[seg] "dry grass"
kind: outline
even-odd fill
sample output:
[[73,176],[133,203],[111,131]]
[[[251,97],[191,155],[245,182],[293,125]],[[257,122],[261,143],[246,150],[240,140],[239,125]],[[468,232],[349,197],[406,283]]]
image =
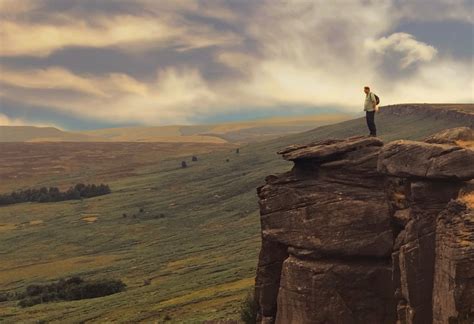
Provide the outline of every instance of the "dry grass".
[[28,223],[31,225],[39,225],[44,223],[44,221],[42,220],[32,220]]
[[93,223],[97,221],[98,217],[96,216],[85,216],[87,217],[83,217],[82,220],[88,223]]
[[174,261],[168,263],[166,267],[167,270],[178,270],[186,267],[186,266],[198,263],[200,261],[202,261],[202,257],[200,256],[192,256],[187,258]]
[[229,283],[222,284],[207,288],[194,291],[188,294],[166,300],[157,305],[161,308],[173,305],[177,305],[184,304],[191,302],[195,302],[196,300],[209,298],[223,292],[230,293],[228,292],[250,288],[253,284],[254,286],[255,278],[253,277],[239,280]]
[[456,141],[456,144],[460,146],[465,148],[474,149],[474,141],[470,140],[472,141],[466,141],[458,140],[460,141]]
[[[90,142],[86,143],[70,143],[0,143],[0,193],[4,193],[33,186],[38,186],[38,182],[49,186],[48,182],[65,189],[76,182],[100,183],[136,175],[136,170],[150,165],[155,166],[164,159],[174,156],[183,156],[187,157],[230,147],[226,144],[198,143],[97,143]],[[52,181],[55,177],[58,181]]]
[[118,255],[97,255],[93,256],[80,256],[40,263],[35,263],[19,266],[2,261],[2,269],[0,269],[0,285],[5,287],[9,284],[17,281],[34,278],[39,280],[52,279],[56,279],[63,276],[67,273],[85,271],[92,268],[96,269],[108,266],[118,259]]
[[4,224],[0,224],[0,233],[3,232],[4,232],[16,229],[16,226],[18,226],[14,223],[2,223]]
[[474,192],[472,192],[465,195],[460,198],[461,200],[462,201],[471,208],[474,208]]

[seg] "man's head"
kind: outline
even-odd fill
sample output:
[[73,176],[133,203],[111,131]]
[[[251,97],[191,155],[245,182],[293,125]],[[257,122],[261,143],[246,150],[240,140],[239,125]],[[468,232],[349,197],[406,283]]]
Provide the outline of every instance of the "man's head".
[[369,86],[365,86],[364,89],[364,91],[367,95],[370,91],[370,87]]

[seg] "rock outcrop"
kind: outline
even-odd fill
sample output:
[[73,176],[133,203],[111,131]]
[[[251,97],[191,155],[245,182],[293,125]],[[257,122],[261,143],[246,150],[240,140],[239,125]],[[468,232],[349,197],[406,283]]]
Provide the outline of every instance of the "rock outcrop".
[[355,137],[344,140],[326,140],[303,145],[293,145],[279,152],[284,158],[295,163],[291,170],[283,174],[268,176],[265,185],[258,188],[262,233],[262,245],[257,272],[255,292],[259,323],[429,323],[449,323],[445,320],[471,319],[474,314],[474,231],[471,208],[457,201],[460,191],[465,192],[466,181],[474,178],[474,151],[454,145],[425,143],[410,141],[397,141],[385,145],[378,138]]
[[474,301],[474,211],[457,201],[452,201],[440,215],[437,221],[436,236],[436,252],[434,285],[433,286],[433,323],[473,323]]
[[459,141],[474,141],[474,130],[468,127],[459,127],[457,128],[453,128],[442,131],[436,134],[432,135],[425,139],[425,142],[429,143],[444,144],[450,144],[454,145]]

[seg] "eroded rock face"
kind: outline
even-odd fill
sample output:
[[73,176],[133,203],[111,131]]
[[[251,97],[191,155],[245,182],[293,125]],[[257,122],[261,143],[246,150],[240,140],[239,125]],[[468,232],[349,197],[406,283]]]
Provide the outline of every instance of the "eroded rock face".
[[312,259],[303,259],[292,255],[283,262],[283,268],[278,303],[276,323],[394,323],[395,319],[392,289],[387,283],[391,283],[391,266],[384,260],[369,260],[365,262],[351,262],[346,260]]
[[[464,185],[463,180],[474,177],[474,168],[467,164],[474,155],[473,151],[455,146],[431,144],[409,141],[397,141],[385,145],[380,152],[378,163],[378,171],[385,174],[393,181],[393,177],[404,184],[395,191],[404,198],[405,202],[401,204],[394,201],[395,194],[389,195],[390,204],[392,208],[392,217],[400,226],[400,231],[396,238],[392,253],[393,271],[393,277],[397,302],[397,312],[400,323],[432,323],[433,307],[432,301],[435,271],[436,249],[436,220],[439,214],[451,200],[457,198],[461,189]],[[403,207],[398,208],[397,203]]]
[[439,324],[446,323],[474,323],[474,210],[464,204],[457,201],[452,201],[440,215],[437,221],[436,238],[436,256],[433,299],[433,323]]
[[[406,141],[397,141],[385,145],[377,138],[355,137],[344,140],[326,140],[303,145],[293,145],[279,152],[287,160],[295,162],[293,169],[285,173],[267,177],[265,185],[258,188],[262,231],[262,246],[256,281],[256,296],[259,307],[258,322],[263,323],[428,323],[444,323],[445,319],[466,317],[474,308],[474,287],[472,283],[472,252],[474,229],[466,224],[466,214],[449,217],[443,212],[450,201],[466,190],[465,181],[474,177],[474,151],[455,146]],[[445,279],[458,283],[448,302],[441,297],[453,286],[440,283]],[[466,231],[465,239],[460,241],[455,238],[461,231]]]
[[[294,168],[289,172],[276,176],[267,177],[267,184],[258,189],[261,213],[262,241],[285,246],[291,255],[282,262],[278,294],[274,294],[274,300],[261,305],[260,318],[262,322],[274,317],[277,323],[325,323],[342,319],[355,323],[392,323],[395,318],[395,307],[391,282],[390,259],[393,243],[393,235],[388,204],[385,197],[383,176],[377,172],[377,159],[382,142],[376,138],[350,138],[345,141],[326,141],[298,147],[294,146],[279,153],[286,159],[294,161]],[[273,315],[266,311],[268,304],[276,305],[277,312]],[[257,283],[271,275],[257,274]],[[368,285],[372,281],[378,285]],[[328,307],[328,300],[332,301]]]

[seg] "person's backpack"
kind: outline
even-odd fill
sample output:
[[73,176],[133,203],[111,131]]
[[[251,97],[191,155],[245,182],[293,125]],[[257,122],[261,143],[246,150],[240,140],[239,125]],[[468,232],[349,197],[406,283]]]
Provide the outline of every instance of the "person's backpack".
[[376,101],[376,105],[379,105],[380,101],[379,97],[374,93],[374,96]]

